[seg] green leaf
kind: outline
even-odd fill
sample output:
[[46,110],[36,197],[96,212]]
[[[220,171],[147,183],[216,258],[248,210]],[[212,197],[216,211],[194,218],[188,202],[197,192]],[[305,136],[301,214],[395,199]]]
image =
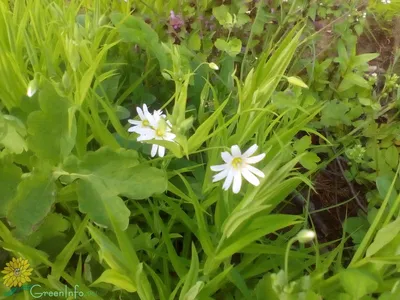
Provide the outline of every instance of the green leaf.
[[56,237],[64,237],[66,232],[70,226],[70,224],[67,219],[66,219],[60,214],[55,213],[51,213],[46,217],[38,230],[30,235],[28,239],[30,245],[34,247],[40,243],[44,241],[50,240]]
[[197,251],[195,246],[192,243],[192,256],[190,269],[186,275],[185,281],[180,294],[179,300],[193,299],[190,297],[188,297],[188,294],[191,288],[191,287],[195,286],[198,277],[199,269],[199,263]]
[[25,235],[28,235],[34,231],[36,226],[47,216],[55,200],[56,192],[56,186],[51,175],[46,173],[32,173],[24,180],[19,184],[16,196],[10,204],[7,217],[16,229]]
[[142,18],[135,16],[131,16],[126,17],[123,13],[111,13],[110,18],[112,22],[117,28],[120,34],[123,41],[126,42],[137,44],[141,47],[147,49],[156,57],[159,62],[161,71],[167,67],[168,59],[167,55],[161,45],[157,32],[152,29]]
[[0,218],[5,217],[6,215],[8,205],[12,200],[16,194],[18,185],[21,180],[22,172],[20,168],[10,162],[4,162],[0,161],[0,192],[1,190],[0,197]]
[[198,32],[193,32],[190,36],[188,40],[188,45],[190,49],[195,51],[199,51],[201,47],[201,40],[199,35]]
[[299,78],[291,76],[286,78],[289,83],[303,88],[308,88],[308,86]]
[[189,148],[189,153],[191,153],[195,151],[208,139],[208,135],[214,124],[218,118],[221,114],[229,99],[227,99],[219,106],[217,110],[198,127],[193,135],[189,138],[188,142]]
[[348,294],[352,296],[352,299],[359,299],[364,296],[373,292],[378,288],[379,284],[371,275],[364,271],[357,269],[347,269],[339,273],[341,283],[344,289]]
[[229,56],[234,57],[238,54],[240,53],[242,46],[242,41],[237,38],[233,38],[228,41],[227,43],[225,40],[221,39],[217,39],[215,43],[215,46],[218,50],[226,52]]
[[122,289],[130,293],[134,293],[137,289],[135,285],[128,276],[127,276],[116,270],[110,269],[106,270],[105,270],[97,280],[91,284],[91,286],[95,286],[101,283],[108,283],[113,285],[120,289]]
[[397,149],[398,148],[393,145],[391,146],[385,150],[385,159],[389,166],[393,169],[397,169],[398,164],[399,160],[399,153]]
[[26,130],[24,124],[17,118],[10,115],[4,115],[0,114],[0,145],[2,145],[11,152],[14,153],[19,154],[28,149],[25,139],[26,134]]
[[212,13],[219,23],[221,25],[225,28],[229,28],[233,26],[233,20],[232,16],[229,12],[229,10],[228,6],[222,5],[221,6],[215,7],[213,8]]
[[388,224],[382,228],[378,231],[372,244],[368,248],[366,253],[366,257],[369,257],[375,254],[389,243],[399,234],[400,230],[400,218],[397,218],[396,220]]
[[[125,230],[128,225],[130,213],[120,196],[124,196],[133,199],[144,199],[149,197],[156,193],[161,193],[165,191],[167,187],[167,181],[165,172],[156,168],[145,165],[139,165],[137,152],[133,150],[124,150],[114,151],[104,147],[95,152],[89,152],[81,162],[72,156],[64,163],[64,170],[70,174],[64,178],[70,181],[79,179],[76,183],[80,211],[87,213],[94,222],[112,228],[114,223],[121,230]],[[60,175],[64,175],[61,171]]]
[[345,75],[341,83],[338,88],[338,92],[342,92],[354,86],[354,85],[362,87],[368,89],[372,88],[371,87],[368,82],[367,80],[366,80],[362,77],[361,76],[354,73],[349,73]]
[[300,154],[302,153],[310,147],[311,143],[311,138],[309,135],[305,135],[300,139],[295,141],[293,145],[294,150],[298,153],[296,154]]
[[216,254],[216,259],[223,261],[222,260],[238,252],[242,249],[258,239],[270,233],[278,230],[285,227],[295,224],[299,222],[298,216],[284,215],[269,215],[262,218],[262,227],[254,229],[246,230],[241,231],[240,233],[236,234],[225,240],[223,245]]
[[60,97],[51,87],[47,87],[39,92],[39,99],[41,111],[37,111],[30,114],[27,121],[28,127],[28,147],[41,159],[48,160],[54,164],[61,162],[66,156],[70,154],[75,144],[76,132],[76,124],[74,116],[72,119],[72,124],[69,124],[68,110],[70,106],[67,99]]
[[309,170],[312,170],[316,168],[317,167],[317,163],[321,160],[320,159],[316,153],[312,152],[306,152],[304,156],[300,159],[300,164],[304,167]]

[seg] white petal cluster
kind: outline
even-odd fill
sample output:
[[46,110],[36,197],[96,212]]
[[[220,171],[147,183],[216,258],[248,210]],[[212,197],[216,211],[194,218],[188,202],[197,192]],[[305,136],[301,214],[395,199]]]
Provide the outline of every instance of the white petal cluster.
[[[150,113],[146,104],[144,104],[142,109],[137,106],[137,110],[140,120],[127,120],[130,124],[134,125],[127,130],[130,132],[134,132],[139,134],[137,141],[159,140],[174,141],[176,135],[171,132],[171,128],[172,126],[170,122],[166,120],[166,116],[159,110],[154,111],[153,114]],[[151,156],[154,157],[157,153],[162,158],[165,154],[165,147],[153,144],[151,151]]]
[[211,170],[219,172],[218,174],[214,175],[213,182],[216,182],[226,178],[222,188],[227,191],[233,183],[232,189],[235,194],[240,192],[242,184],[242,176],[249,182],[255,186],[259,186],[260,182],[257,176],[263,178],[265,177],[264,173],[258,169],[252,166],[252,164],[258,163],[265,157],[265,153],[264,153],[251,157],[255,152],[259,147],[255,144],[242,154],[238,145],[231,146],[231,153],[222,151],[221,156],[225,163],[226,164],[211,166]]

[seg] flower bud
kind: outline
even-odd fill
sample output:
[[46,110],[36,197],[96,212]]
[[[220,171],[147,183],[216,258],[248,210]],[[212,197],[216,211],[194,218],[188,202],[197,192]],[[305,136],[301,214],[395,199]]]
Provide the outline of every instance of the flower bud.
[[306,229],[302,229],[296,236],[299,243],[307,243],[313,240],[316,236],[315,232],[311,230]]
[[219,70],[219,67],[214,63],[212,62],[208,64],[211,69],[215,70]]
[[27,96],[30,97],[31,97],[36,93],[37,89],[38,89],[36,80],[34,79],[35,80],[31,80],[28,85],[27,92]]

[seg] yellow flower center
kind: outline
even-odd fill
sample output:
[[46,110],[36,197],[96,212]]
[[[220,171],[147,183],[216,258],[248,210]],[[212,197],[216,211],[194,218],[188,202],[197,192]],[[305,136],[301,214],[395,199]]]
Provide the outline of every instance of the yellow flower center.
[[237,157],[233,159],[231,163],[234,168],[237,169],[241,166],[242,162],[242,158],[238,157]]
[[14,271],[14,276],[20,276],[21,272],[20,268],[15,268]]
[[148,120],[143,120],[142,123],[143,127],[148,127],[150,124]]
[[160,129],[157,129],[156,132],[155,132],[158,137],[163,137],[164,135],[164,130]]

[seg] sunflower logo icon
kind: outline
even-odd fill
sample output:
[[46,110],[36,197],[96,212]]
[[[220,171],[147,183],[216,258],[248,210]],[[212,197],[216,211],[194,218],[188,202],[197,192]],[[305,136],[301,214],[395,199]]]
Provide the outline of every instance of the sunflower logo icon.
[[15,287],[21,287],[25,283],[31,281],[30,276],[33,270],[30,266],[28,260],[20,258],[13,258],[10,262],[6,263],[6,266],[2,272],[5,276],[3,277],[4,285],[10,288]]

